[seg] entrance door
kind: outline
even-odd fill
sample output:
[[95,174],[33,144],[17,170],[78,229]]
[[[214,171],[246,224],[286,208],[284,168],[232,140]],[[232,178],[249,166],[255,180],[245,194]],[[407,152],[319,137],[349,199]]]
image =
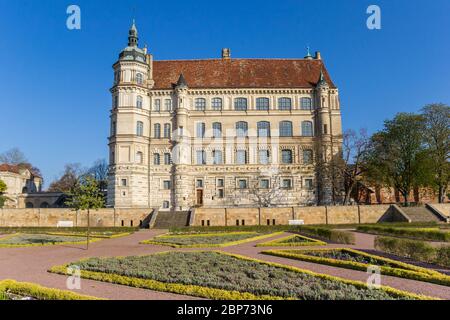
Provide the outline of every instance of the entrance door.
[[197,190],[197,205],[203,205],[203,190]]

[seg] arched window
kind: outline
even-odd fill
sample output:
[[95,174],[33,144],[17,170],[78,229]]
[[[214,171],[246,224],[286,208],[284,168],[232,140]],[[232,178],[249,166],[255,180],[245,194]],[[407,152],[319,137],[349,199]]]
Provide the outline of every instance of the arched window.
[[137,96],[136,105],[136,106],[138,109],[142,109],[143,107],[143,100],[142,96]]
[[301,98],[301,110],[312,110],[312,99],[310,98],[305,97]]
[[137,73],[136,76],[136,82],[137,84],[142,85],[143,83],[143,77],[142,73]]
[[248,123],[246,122],[241,121],[236,123],[236,133],[237,137],[246,137],[248,133]]
[[47,202],[43,202],[42,204],[41,202],[40,208],[49,208],[50,206]]
[[169,139],[170,139],[171,135],[171,125],[169,124],[165,124],[164,127],[164,138]]
[[160,160],[160,154],[155,153],[153,157],[154,161],[154,165],[160,165],[161,161]]
[[199,122],[196,126],[196,137],[199,138],[205,138],[205,136],[206,128],[205,123]]
[[268,111],[269,109],[269,98],[257,98],[256,101],[256,109],[262,111]]
[[270,122],[264,121],[260,122],[259,121],[257,125],[258,137],[270,137]]
[[143,153],[139,151],[136,154],[136,163],[141,164],[143,164]]
[[282,150],[282,163],[285,164],[291,164],[293,163],[292,152],[291,150]]
[[293,136],[292,123],[293,122],[287,121],[283,121],[281,122],[280,123],[280,127],[279,129],[280,133],[280,137],[291,137]]
[[136,131],[136,135],[139,136],[143,136],[144,132],[144,126],[143,122],[139,121],[137,123]]
[[154,138],[159,139],[161,138],[161,125],[157,123],[155,124],[154,125]]
[[213,150],[213,160],[215,165],[218,165],[223,164],[223,154],[221,150]]
[[195,109],[198,111],[205,111],[206,109],[206,99],[202,98],[197,98],[195,101]]
[[292,108],[292,102],[291,98],[287,98],[283,97],[278,99],[278,109],[281,110],[291,110]]
[[247,111],[247,99],[245,98],[236,98],[234,102],[236,112],[237,111]]
[[223,107],[223,103],[221,98],[213,98],[211,102],[212,109],[216,111],[221,111]]
[[222,124],[218,122],[214,122],[216,123],[213,123],[213,138],[221,138],[222,136]]
[[302,132],[302,136],[312,137],[313,135],[313,125],[311,121],[304,121],[301,126]]
[[309,150],[304,150],[303,153],[303,163],[306,164],[312,164],[313,160],[313,151],[308,149]]
[[34,208],[34,207],[33,203],[29,202],[26,203],[26,208]]

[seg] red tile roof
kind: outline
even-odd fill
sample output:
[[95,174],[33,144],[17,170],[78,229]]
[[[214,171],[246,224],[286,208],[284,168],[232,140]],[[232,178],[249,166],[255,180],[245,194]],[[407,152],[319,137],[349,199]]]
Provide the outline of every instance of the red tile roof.
[[208,60],[180,60],[158,61],[153,61],[153,76],[155,83],[154,89],[172,89],[177,82],[181,73],[184,75],[189,88],[314,88],[320,77],[320,71],[323,70],[326,79],[331,88],[335,87],[324,65],[322,60],[292,59],[210,59]]
[[5,172],[20,173],[20,167],[18,165],[0,164],[0,172]]

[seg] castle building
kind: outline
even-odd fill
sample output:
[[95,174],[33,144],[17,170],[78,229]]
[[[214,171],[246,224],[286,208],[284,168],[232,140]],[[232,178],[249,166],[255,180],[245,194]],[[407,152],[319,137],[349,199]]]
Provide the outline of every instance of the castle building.
[[120,208],[158,208],[162,210],[183,211],[197,206],[214,207],[245,206],[298,206],[324,204],[331,202],[331,187],[328,179],[319,173],[317,162],[325,163],[342,148],[342,132],[339,93],[329,75],[319,52],[301,59],[232,59],[230,49],[223,49],[221,59],[157,61],[145,48],[138,47],[138,32],[134,23],[129,31],[128,46],[119,54],[119,59],[114,65],[114,83],[112,89],[111,133],[109,138],[110,160],[110,173],[108,191],[108,206]]

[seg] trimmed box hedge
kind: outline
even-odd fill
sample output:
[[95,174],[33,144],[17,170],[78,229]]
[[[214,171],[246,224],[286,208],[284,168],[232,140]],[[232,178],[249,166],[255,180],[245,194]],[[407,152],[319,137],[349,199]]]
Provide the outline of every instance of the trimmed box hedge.
[[[51,246],[55,245],[80,244],[85,244],[86,240],[82,237],[64,236],[51,235],[41,234],[24,234],[19,233],[15,234],[0,238],[0,248],[15,248],[30,247]],[[18,239],[17,243],[11,242],[14,238],[19,238],[22,236],[25,237],[47,237],[48,242],[25,243],[21,243],[19,239]],[[67,241],[58,241],[56,240],[52,242],[52,236],[53,239],[60,238],[67,238]],[[91,243],[103,240],[98,238],[94,238],[90,240]],[[77,240],[68,240],[71,239],[76,239]]]
[[15,295],[26,297],[30,297],[34,299],[41,300],[103,300],[101,299],[89,296],[76,294],[70,291],[66,291],[57,289],[46,288],[39,285],[34,284],[30,283],[23,283],[12,280],[4,280],[0,282],[0,300],[8,300],[8,293]]
[[[433,283],[441,285],[450,286],[450,276],[440,273],[436,271],[416,266],[390,259],[377,256],[352,249],[344,248],[339,248],[335,249],[298,250],[271,250],[262,252],[265,254],[281,257],[304,261],[332,266],[363,271],[367,271],[369,266],[374,265],[379,266],[382,274],[392,276]],[[366,263],[318,256],[312,254],[320,254],[322,253],[344,253],[349,255],[358,256],[370,261],[372,263]]]
[[[225,247],[237,245],[245,243],[264,239],[280,235],[285,232],[281,232],[268,234],[261,234],[254,232],[231,232],[227,233],[223,232],[224,233],[207,233],[203,234],[199,233],[195,234],[168,234],[160,236],[140,242],[142,244],[149,244],[167,246],[175,248],[192,248]],[[208,242],[208,238],[210,238],[210,242]],[[188,243],[190,239],[192,243]]]
[[[257,244],[256,247],[280,246],[320,246],[327,245],[327,243],[325,242],[314,239],[300,235],[291,235],[286,237],[285,237],[268,242],[262,243]],[[296,241],[296,240],[300,240],[301,241]]]

